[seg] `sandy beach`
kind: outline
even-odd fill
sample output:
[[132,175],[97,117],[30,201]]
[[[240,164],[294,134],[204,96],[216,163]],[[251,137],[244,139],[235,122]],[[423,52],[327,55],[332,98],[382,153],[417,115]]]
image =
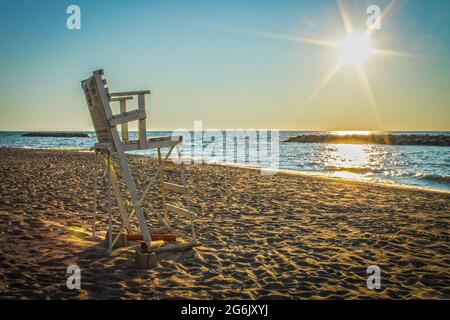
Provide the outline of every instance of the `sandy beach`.
[[[159,299],[178,298],[209,299],[261,299],[270,298],[293,299],[344,299],[379,298],[410,299],[450,298],[450,194],[356,183],[298,175],[279,174],[266,177],[253,170],[211,165],[188,165],[188,184],[191,189],[193,205],[198,216],[197,223],[200,244],[192,258],[179,257],[160,261],[155,268],[148,270],[134,269],[133,248],[122,248],[109,255],[103,240],[106,229],[106,200],[103,191],[100,199],[99,232],[98,237],[92,237],[93,177],[94,153],[88,152],[0,148],[0,299]],[[154,172],[154,158],[130,156],[129,161],[141,188]],[[69,290],[66,286],[66,267],[76,263],[81,269],[81,290]],[[381,267],[381,290],[370,290],[366,288],[367,268],[370,264]],[[157,192],[150,192],[150,197],[158,208]]]

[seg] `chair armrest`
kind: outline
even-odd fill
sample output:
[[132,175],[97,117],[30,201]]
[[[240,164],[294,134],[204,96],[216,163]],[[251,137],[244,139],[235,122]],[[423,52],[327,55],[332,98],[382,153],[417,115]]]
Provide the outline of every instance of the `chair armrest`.
[[141,95],[145,94],[149,94],[152,92],[149,90],[143,90],[139,91],[134,91],[122,92],[110,93],[110,96],[113,97],[126,96]]
[[110,99],[111,102],[124,101],[129,100],[133,100],[133,97],[131,96],[116,96],[118,97],[114,97]]

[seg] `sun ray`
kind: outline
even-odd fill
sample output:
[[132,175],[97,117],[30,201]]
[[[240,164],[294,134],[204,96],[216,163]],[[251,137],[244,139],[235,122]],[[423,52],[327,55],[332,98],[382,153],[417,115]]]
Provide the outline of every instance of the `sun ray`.
[[350,19],[346,13],[342,0],[337,0],[337,2],[342,19],[344,24],[345,30],[348,33],[354,32],[353,31]]
[[343,66],[339,60],[322,78],[316,87],[313,91],[308,97],[305,101],[297,110],[295,115],[296,115],[303,109],[312,102],[317,95],[321,92],[334,77],[340,69]]
[[371,110],[376,119],[375,119],[378,123],[380,128],[382,124],[382,120],[379,112],[377,103],[373,92],[372,87],[366,75],[365,70],[363,66],[359,66],[357,69],[359,75],[366,95],[368,99]]
[[307,44],[310,44],[318,46],[328,47],[332,47],[334,48],[338,46],[338,42],[321,39],[317,39],[301,37],[297,36],[271,32],[258,31],[254,31],[248,30],[247,33],[249,33],[275,39],[284,40],[295,42],[299,42]]
[[436,57],[420,54],[411,53],[399,51],[394,50],[377,48],[372,49],[374,53],[375,54],[379,56],[391,57],[395,57],[413,59],[425,60],[444,61],[443,59]]
[[[381,16],[380,18],[382,23],[385,23],[385,21],[396,13],[400,8],[403,5],[404,1],[398,0],[392,0],[384,10],[382,11]],[[378,30],[375,29],[368,29],[367,32],[369,35]]]
[[308,44],[325,47],[330,47],[335,48],[339,45],[336,41],[321,39],[303,37],[296,35],[288,34],[266,31],[256,30],[245,28],[232,26],[223,24],[211,23],[206,23],[207,26],[219,29],[223,31],[228,31],[232,32],[246,35],[250,35],[264,37],[279,40],[284,40],[292,42],[303,43]]
[[385,10],[382,11],[381,17],[382,21],[384,21],[394,15],[403,5],[405,1],[406,0],[392,0],[388,5]]

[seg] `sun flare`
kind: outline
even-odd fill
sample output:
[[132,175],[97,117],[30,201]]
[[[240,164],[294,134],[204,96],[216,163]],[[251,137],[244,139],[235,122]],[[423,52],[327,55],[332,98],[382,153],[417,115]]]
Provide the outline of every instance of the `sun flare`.
[[[356,32],[352,25],[351,20],[341,0],[337,0],[340,14],[346,36],[341,39],[319,38],[280,33],[236,28],[236,30],[243,33],[256,35],[279,40],[289,41],[322,47],[335,49],[337,54],[335,63],[330,66],[317,81],[303,102],[298,108],[295,115],[292,119],[296,119],[298,114],[312,102],[330,83],[341,70],[348,66],[357,70],[357,75],[367,99],[367,105],[381,128],[382,120],[379,113],[377,103],[370,79],[365,69],[365,63],[369,58],[376,57],[393,57],[415,59],[423,59],[429,57],[422,55],[412,54],[408,52],[397,51],[386,48],[379,47],[373,44],[371,36],[373,35],[376,29],[371,29],[364,32]],[[390,3],[382,13],[383,21],[396,10],[399,8],[396,0],[390,0]]]
[[344,40],[340,41],[339,47],[341,55],[340,62],[343,64],[352,64],[358,66],[362,66],[364,62],[373,52],[373,50],[370,45],[370,35],[366,33],[364,34],[356,34],[349,32]]

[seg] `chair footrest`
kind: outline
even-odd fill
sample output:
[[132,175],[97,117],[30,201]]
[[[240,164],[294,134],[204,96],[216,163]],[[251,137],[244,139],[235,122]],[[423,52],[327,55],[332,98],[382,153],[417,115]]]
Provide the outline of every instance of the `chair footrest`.
[[184,243],[180,243],[168,244],[164,246],[155,249],[154,252],[158,254],[159,253],[171,252],[184,251],[191,249],[199,245],[194,239],[193,241],[188,242]]
[[[172,242],[176,242],[177,238],[175,234],[159,234],[153,233],[155,234],[151,234],[151,237],[152,241],[162,240],[165,241]],[[132,241],[143,241],[143,235],[141,234],[127,234],[126,236],[125,234],[126,239]]]
[[169,252],[186,251],[191,249],[194,247],[199,246],[199,244],[196,240],[192,240],[188,242],[171,243],[167,244],[157,245],[154,247],[149,248],[143,243],[141,246],[140,250],[140,254],[154,253],[156,254]]

